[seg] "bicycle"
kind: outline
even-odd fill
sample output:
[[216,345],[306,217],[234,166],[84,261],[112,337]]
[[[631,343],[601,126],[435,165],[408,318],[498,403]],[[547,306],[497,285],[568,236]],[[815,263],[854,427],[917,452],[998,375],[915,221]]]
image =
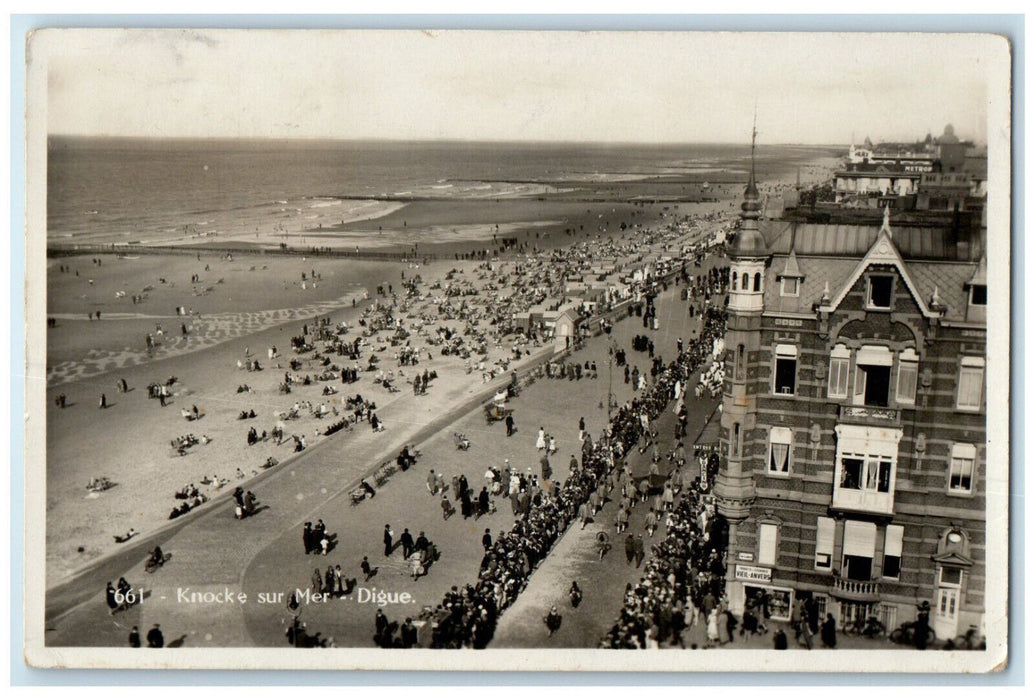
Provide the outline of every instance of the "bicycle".
[[843,634],[864,636],[869,639],[875,639],[886,634],[886,629],[884,624],[877,618],[872,615],[864,619],[860,617],[853,621],[844,625],[842,629]]
[[[916,642],[915,636],[916,626],[916,622],[908,622],[903,624],[892,632],[889,638],[893,643],[907,645],[915,646]],[[934,630],[929,627],[927,629],[927,646],[933,644],[936,638]]]

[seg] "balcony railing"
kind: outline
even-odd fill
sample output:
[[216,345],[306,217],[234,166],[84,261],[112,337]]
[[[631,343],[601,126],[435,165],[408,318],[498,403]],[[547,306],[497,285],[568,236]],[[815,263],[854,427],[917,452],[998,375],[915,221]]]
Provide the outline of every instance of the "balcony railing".
[[876,582],[868,581],[861,581],[850,579],[835,575],[830,590],[831,595],[839,598],[857,601],[875,601],[880,599],[880,585]]
[[901,415],[898,409],[868,406],[841,406],[840,411],[840,421],[846,423],[885,426],[896,426],[901,424]]

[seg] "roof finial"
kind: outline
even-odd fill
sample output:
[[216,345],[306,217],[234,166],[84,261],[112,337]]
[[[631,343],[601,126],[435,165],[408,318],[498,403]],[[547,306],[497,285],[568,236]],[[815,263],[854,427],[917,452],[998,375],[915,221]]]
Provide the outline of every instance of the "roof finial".
[[821,303],[825,305],[830,303],[830,292],[829,281],[826,280],[823,293],[821,299]]
[[882,225],[881,230],[887,232],[890,237],[892,234],[890,227],[890,205],[886,203],[885,205]]
[[757,132],[757,100],[754,107],[753,120],[751,154],[751,164],[750,181],[753,186],[755,179],[755,152]]

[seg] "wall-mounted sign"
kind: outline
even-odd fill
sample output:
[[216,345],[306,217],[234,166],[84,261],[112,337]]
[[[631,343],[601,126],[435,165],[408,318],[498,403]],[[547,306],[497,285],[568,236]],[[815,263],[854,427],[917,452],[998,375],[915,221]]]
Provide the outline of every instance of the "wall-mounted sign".
[[772,579],[772,570],[768,568],[753,566],[748,566],[739,564],[735,566],[735,577],[737,580],[769,583]]
[[749,552],[738,552],[737,556],[738,560],[750,562],[753,561],[753,553]]

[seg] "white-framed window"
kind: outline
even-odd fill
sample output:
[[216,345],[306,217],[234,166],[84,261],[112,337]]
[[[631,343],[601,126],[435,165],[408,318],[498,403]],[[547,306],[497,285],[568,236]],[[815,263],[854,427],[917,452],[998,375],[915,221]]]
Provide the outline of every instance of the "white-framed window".
[[820,515],[817,519],[816,551],[815,558],[815,569],[828,570],[832,569],[835,532],[835,523],[834,519]]
[[778,525],[770,523],[760,523],[759,527],[758,556],[757,560],[759,564],[774,566],[776,561]]
[[973,491],[974,474],[976,459],[976,446],[969,444],[957,443],[953,445],[950,458],[948,490],[952,493],[969,494]]
[[796,390],[797,357],[798,351],[797,346],[785,344],[778,344],[775,348],[773,379],[773,394],[794,395]]
[[894,279],[891,275],[872,275],[868,277],[867,294],[867,309],[891,310],[892,302]]
[[856,365],[853,404],[878,407],[888,407],[891,387],[891,370],[893,362],[893,355],[888,347],[880,346],[864,346],[856,352]]
[[917,384],[918,368],[919,357],[913,349],[909,348],[902,352],[899,357],[898,375],[896,385],[896,399],[899,403],[914,404]]
[[831,352],[830,370],[828,382],[828,398],[847,398],[850,368],[850,352],[844,344],[837,344]]
[[739,276],[737,270],[731,270],[731,287],[732,291],[736,291],[738,287],[738,278]]
[[882,568],[882,577],[892,579],[900,578],[904,526],[889,524],[885,530],[884,550]]
[[939,587],[946,587],[959,589],[962,585],[962,568],[953,566],[941,566],[939,569],[939,579],[938,583]]
[[844,452],[841,456],[840,488],[887,494],[890,490],[891,476],[894,462],[894,458],[890,456],[857,454]]
[[981,406],[984,384],[984,371],[985,363],[984,358],[980,357],[967,356],[962,358],[960,364],[957,397],[957,408],[964,410],[978,410]]
[[799,297],[799,279],[795,277],[783,277],[781,280],[781,296],[788,297]]
[[790,428],[782,427],[773,427],[770,431],[770,445],[768,463],[768,473],[773,474],[784,475],[789,474],[791,465],[791,450],[793,442],[793,434]]

